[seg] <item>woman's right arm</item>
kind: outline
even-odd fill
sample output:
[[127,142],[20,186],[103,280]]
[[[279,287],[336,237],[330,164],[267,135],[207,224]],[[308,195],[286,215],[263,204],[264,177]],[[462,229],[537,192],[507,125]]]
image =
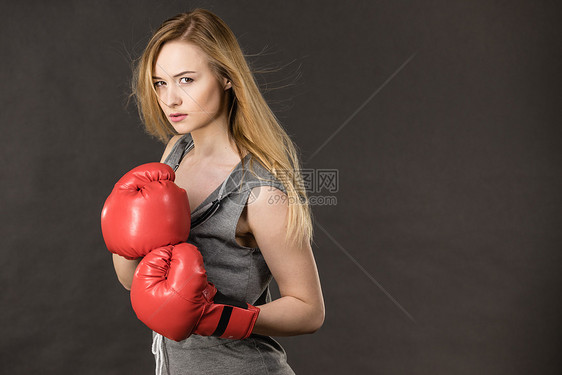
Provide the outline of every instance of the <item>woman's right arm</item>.
[[[113,262],[116,273],[119,281],[125,289],[130,290],[133,278],[134,273],[138,264],[142,260],[140,259],[129,260],[116,254],[113,254]],[[177,142],[181,135],[174,135],[170,140],[167,145],[160,162],[163,162],[171,151],[172,147]]]

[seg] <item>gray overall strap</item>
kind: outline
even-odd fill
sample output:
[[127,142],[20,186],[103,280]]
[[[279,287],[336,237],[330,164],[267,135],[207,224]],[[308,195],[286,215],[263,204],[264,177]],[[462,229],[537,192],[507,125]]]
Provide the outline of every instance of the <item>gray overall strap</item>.
[[175,172],[184,156],[194,145],[190,133],[187,133],[180,138],[174,145],[171,151],[164,161],[164,163],[172,167]]

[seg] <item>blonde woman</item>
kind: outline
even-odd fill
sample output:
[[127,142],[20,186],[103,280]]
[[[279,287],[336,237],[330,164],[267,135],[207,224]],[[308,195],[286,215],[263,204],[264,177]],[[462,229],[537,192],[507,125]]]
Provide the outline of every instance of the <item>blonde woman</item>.
[[[322,326],[324,319],[324,303],[318,274],[311,247],[312,221],[310,209],[300,175],[300,164],[296,148],[264,100],[235,37],[227,25],[218,17],[207,10],[197,9],[191,12],[180,14],[164,22],[155,32],[135,67],[133,88],[140,114],[148,132],[167,144],[161,160],[175,169],[177,185],[185,189],[189,198],[192,226],[188,241],[197,246],[202,255],[208,278],[224,296],[259,307],[259,314],[249,338],[236,340],[194,334],[179,343],[153,332],[153,348],[159,373],[179,374],[294,374],[287,362],[285,350],[270,336],[289,336],[313,333]],[[130,289],[134,272],[139,260],[129,260],[114,254],[113,259],[117,276],[125,288]],[[272,301],[268,286],[273,277],[277,283],[282,297]]]

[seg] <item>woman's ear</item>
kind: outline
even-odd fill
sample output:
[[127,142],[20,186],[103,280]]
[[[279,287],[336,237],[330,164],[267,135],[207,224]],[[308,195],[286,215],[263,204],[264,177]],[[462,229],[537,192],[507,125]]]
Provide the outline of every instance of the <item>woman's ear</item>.
[[223,80],[224,85],[223,83],[224,90],[227,90],[231,88],[232,86],[231,81],[229,79],[225,78]]

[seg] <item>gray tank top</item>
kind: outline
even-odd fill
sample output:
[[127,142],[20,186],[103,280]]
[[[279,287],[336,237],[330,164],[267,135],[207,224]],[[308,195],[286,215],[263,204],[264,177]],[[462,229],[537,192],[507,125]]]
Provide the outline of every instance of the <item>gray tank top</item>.
[[[222,184],[203,201],[192,213],[192,228],[187,241],[198,247],[202,254],[208,278],[225,296],[254,305],[260,305],[271,301],[269,286],[272,276],[259,248],[242,247],[235,239],[237,222],[254,187],[266,185],[275,187],[286,193],[282,183],[249,153],[232,171]],[[278,342],[271,337],[253,334],[245,340],[234,340],[194,335],[183,341],[176,342],[153,333],[155,340],[153,351],[157,357],[157,371],[160,360],[162,374],[295,374],[287,363],[285,351]],[[176,170],[182,159],[194,146],[189,132],[178,140],[164,162]],[[249,170],[250,164],[253,168],[254,174]]]

